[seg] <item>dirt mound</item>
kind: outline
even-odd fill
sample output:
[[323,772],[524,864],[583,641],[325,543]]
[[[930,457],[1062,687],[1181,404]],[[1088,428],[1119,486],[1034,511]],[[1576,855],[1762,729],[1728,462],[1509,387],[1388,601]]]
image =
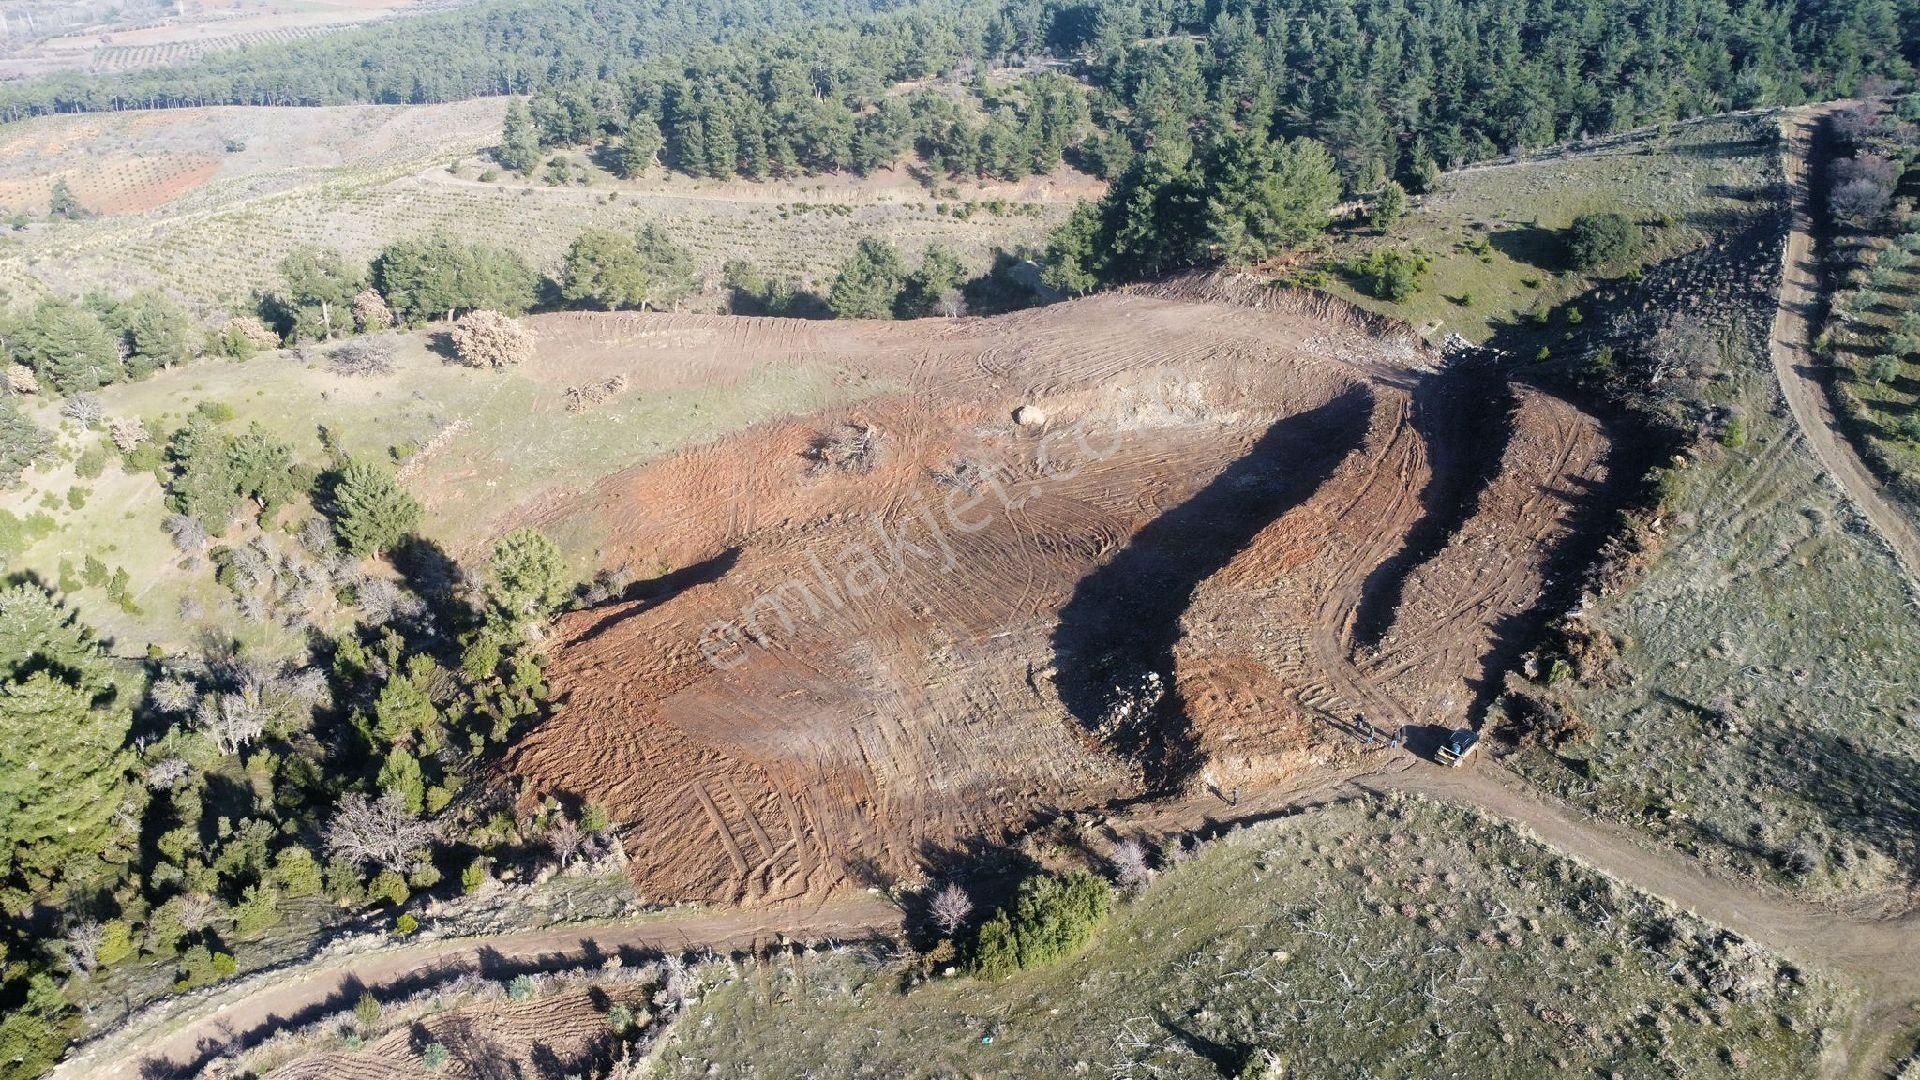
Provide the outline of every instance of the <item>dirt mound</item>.
[[[1477,700],[1475,680],[1541,590],[1546,556],[1570,526],[1564,494],[1599,480],[1605,442],[1593,420],[1563,402],[1471,372],[1449,372],[1411,337],[1318,299],[1190,282],[1175,290],[1103,296],[993,320],[884,324],[673,319],[675,334],[725,334],[741,348],[835,355],[847,376],[887,388],[847,409],[764,424],[616,477],[530,517],[569,521],[590,507],[608,536],[606,561],[671,570],[625,600],[563,619],[552,668],[557,707],[510,760],[532,791],[600,800],[631,827],[632,865],[644,893],[655,898],[781,899],[905,873],[974,837],[1050,812],[1185,784],[1261,782],[1364,747],[1354,719],[1385,727],[1463,722]],[[820,449],[846,430],[861,433],[837,453]],[[1014,422],[1023,405],[1047,418],[1041,425]]]

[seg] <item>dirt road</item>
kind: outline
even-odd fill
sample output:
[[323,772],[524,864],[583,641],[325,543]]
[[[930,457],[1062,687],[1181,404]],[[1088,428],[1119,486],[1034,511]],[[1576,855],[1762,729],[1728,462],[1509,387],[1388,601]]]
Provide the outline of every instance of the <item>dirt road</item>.
[[1896,1041],[1912,1034],[1920,1019],[1920,919],[1913,916],[1887,920],[1857,919],[1783,897],[1717,873],[1673,850],[1656,846],[1626,827],[1582,816],[1531,791],[1503,769],[1484,763],[1475,769],[1418,768],[1354,781],[1364,791],[1403,790],[1459,804],[1527,827],[1544,843],[1614,878],[1752,940],[1807,967],[1824,969],[1855,980],[1864,994],[1846,1034],[1829,1048],[1823,1075],[1834,1078],[1880,1076],[1905,1048]]
[[1783,175],[1794,191],[1793,224],[1784,255],[1783,274],[1770,351],[1779,382],[1798,425],[1817,458],[1891,548],[1910,577],[1920,578],[1920,530],[1909,515],[1891,500],[1838,426],[1829,385],[1834,373],[1819,362],[1812,351],[1812,320],[1819,309],[1821,286],[1814,246],[1809,158],[1817,125],[1827,114],[1853,103],[1839,102],[1786,112],[1783,121],[1788,146],[1783,158]]
[[210,1052],[239,1039],[245,1045],[284,1027],[301,1024],[350,1008],[364,988],[396,990],[435,982],[468,971],[556,970],[592,962],[595,956],[618,956],[624,951],[733,951],[774,944],[782,935],[802,941],[852,940],[899,933],[903,922],[899,908],[878,896],[859,892],[813,906],[662,916],[625,924],[555,928],[484,939],[453,940],[319,962],[275,980],[242,980],[224,993],[194,1004],[197,1014],[182,1023],[176,1016],[134,1023],[73,1055],[50,1074],[61,1080],[139,1080],[144,1062],[162,1060],[190,1069],[206,1062]]
[[[1833,1078],[1881,1076],[1920,1019],[1920,917],[1875,921],[1838,914],[1720,875],[1621,826],[1591,819],[1533,792],[1490,761],[1468,769],[1437,768],[1404,753],[1382,751],[1364,772],[1326,771],[1234,802],[1208,796],[1143,805],[1127,816],[1125,828],[1170,833],[1223,828],[1236,822],[1257,821],[1337,798],[1399,790],[1454,803],[1521,825],[1551,847],[1613,877],[1793,959],[1855,981],[1863,995],[1849,1030],[1831,1047],[1823,1073]],[[668,916],[630,924],[541,930],[483,940],[449,941],[324,962],[266,985],[238,984],[225,995],[194,1004],[197,1016],[137,1022],[61,1064],[54,1077],[136,1080],[143,1060],[164,1059],[183,1066],[202,1061],[210,1048],[351,1007],[362,987],[396,990],[474,970],[557,969],[627,950],[741,950],[779,938],[842,940],[899,932],[903,920],[896,906],[871,894],[854,894],[815,906]]]

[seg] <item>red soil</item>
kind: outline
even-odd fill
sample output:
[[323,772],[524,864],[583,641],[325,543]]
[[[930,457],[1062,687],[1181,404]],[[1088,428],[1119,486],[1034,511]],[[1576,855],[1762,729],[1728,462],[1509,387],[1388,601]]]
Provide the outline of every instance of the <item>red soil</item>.
[[[1601,479],[1605,439],[1593,418],[1546,394],[1440,368],[1439,358],[1414,340],[1326,300],[1193,287],[1094,298],[990,320],[860,324],[657,317],[661,329],[716,338],[747,355],[833,356],[850,374],[900,388],[847,410],[765,424],[621,475],[533,516],[555,522],[591,508],[613,539],[608,561],[682,568],[630,600],[572,614],[560,623],[551,670],[557,707],[509,761],[533,791],[599,800],[627,825],[636,880],[648,897],[770,901],[916,872],[927,857],[1040,815],[1181,784],[1260,785],[1365,747],[1353,725],[1460,724],[1543,585],[1548,554],[1572,527],[1570,494]],[[878,432],[870,468],[819,468],[808,449],[849,422]],[[1023,404],[1045,411],[1045,427],[1020,427],[1010,417]]]

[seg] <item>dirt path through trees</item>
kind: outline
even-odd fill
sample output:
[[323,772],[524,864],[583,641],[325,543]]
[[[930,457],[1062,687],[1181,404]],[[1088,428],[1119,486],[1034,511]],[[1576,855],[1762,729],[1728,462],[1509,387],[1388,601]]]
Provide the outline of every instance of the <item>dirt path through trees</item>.
[[1782,159],[1784,176],[1793,191],[1793,223],[1784,254],[1783,274],[1770,351],[1779,382],[1798,425],[1819,461],[1888,544],[1910,577],[1920,578],[1920,527],[1888,497],[1839,426],[1831,395],[1832,368],[1819,362],[1812,349],[1813,322],[1821,304],[1820,271],[1815,252],[1810,160],[1819,123],[1830,113],[1854,103],[1842,101],[1784,113],[1783,128],[1787,143]]

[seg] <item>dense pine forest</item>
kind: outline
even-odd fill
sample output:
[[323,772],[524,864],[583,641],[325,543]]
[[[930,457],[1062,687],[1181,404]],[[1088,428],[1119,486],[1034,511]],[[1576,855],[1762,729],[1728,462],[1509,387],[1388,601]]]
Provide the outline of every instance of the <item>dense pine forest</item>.
[[[1904,77],[1917,56],[1920,3],[1915,0],[1436,0],[1262,0],[1208,4],[1159,0],[1013,0],[1005,3],[718,0],[700,5],[574,0],[537,4],[497,0],[462,10],[309,40],[215,54],[192,66],[100,78],[75,75],[19,86],[0,94],[0,118],[41,112],[216,104],[426,103],[490,94],[558,92],[567,105],[557,133],[623,135],[637,124],[642,144],[657,126],[676,164],[693,172],[748,175],[869,165],[903,144],[913,128],[950,132],[964,111],[926,97],[900,102],[889,87],[1013,66],[1058,67],[1087,87],[1091,120],[1138,146],[1172,133],[1235,124],[1318,138],[1333,150],[1350,182],[1429,159],[1442,164],[1689,115],[1851,93],[1872,77]],[[991,173],[1017,167],[1024,150],[1004,127],[1025,125],[1046,154],[1062,116],[1040,121],[993,97],[982,79],[985,135],[944,164]],[[1099,159],[1116,175],[1127,154],[1109,144]]]

